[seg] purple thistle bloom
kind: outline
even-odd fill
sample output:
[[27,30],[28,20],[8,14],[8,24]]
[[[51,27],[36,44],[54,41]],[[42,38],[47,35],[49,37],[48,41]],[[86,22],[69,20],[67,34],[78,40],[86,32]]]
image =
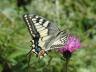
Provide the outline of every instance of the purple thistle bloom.
[[68,64],[71,57],[71,54],[76,50],[79,48],[80,48],[80,40],[74,36],[70,35],[68,35],[67,41],[64,46],[64,47],[58,49],[59,52],[63,54],[63,56],[65,59],[64,60],[66,61],[64,67],[64,69],[65,67],[64,72],[68,72]]
[[80,48],[80,40],[77,38],[71,35],[70,36],[69,34],[68,39],[66,43],[63,48],[60,48],[58,49],[60,53],[61,52],[63,54],[65,53],[63,52],[70,51],[68,52],[72,53],[79,48]]

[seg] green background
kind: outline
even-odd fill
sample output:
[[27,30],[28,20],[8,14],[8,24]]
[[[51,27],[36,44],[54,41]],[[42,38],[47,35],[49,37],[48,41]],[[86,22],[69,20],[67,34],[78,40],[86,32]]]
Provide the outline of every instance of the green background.
[[[25,55],[30,51],[31,47],[30,48],[31,42],[30,44],[31,37],[29,33],[25,23],[23,19],[23,14],[28,13],[28,12],[31,13],[39,15],[44,17],[52,22],[56,23],[60,29],[69,31],[71,33],[75,35],[80,39],[81,43],[81,48],[76,51],[73,53],[70,61],[68,67],[68,72],[96,72],[96,0],[33,0],[29,3],[31,4],[26,5],[27,11],[24,10],[23,6],[19,7],[17,7],[16,0],[0,0],[0,72],[27,72],[28,67],[29,69],[29,71],[32,72],[64,72],[65,62],[62,58],[63,56],[59,53],[55,51],[49,52],[47,56],[42,59],[38,59],[33,53],[30,62],[30,67],[26,66],[28,65],[28,57]],[[7,71],[3,71],[6,70],[7,68]]]

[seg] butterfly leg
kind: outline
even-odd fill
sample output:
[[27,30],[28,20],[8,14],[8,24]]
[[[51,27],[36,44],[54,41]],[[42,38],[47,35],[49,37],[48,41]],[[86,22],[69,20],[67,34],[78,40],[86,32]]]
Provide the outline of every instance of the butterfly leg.
[[27,53],[28,59],[28,67],[27,72],[31,72],[29,70],[30,66],[30,63],[32,52],[36,54],[37,56],[37,53],[36,53],[34,48],[30,48],[32,49]]
[[30,64],[31,57],[33,48],[31,48],[31,50],[27,53],[28,59],[28,67],[27,72],[29,72]]
[[28,56],[28,65],[27,72],[31,72],[29,70],[30,66],[31,54],[33,53],[29,53]]

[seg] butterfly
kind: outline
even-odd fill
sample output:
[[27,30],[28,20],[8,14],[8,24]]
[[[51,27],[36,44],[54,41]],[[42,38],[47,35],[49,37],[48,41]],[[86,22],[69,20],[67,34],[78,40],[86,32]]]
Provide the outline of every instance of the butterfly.
[[34,52],[37,56],[41,57],[39,56],[45,56],[48,51],[53,49],[57,49],[63,47],[65,43],[66,43],[68,38],[68,34],[64,31],[62,31],[58,28],[56,24],[54,24],[46,19],[38,15],[32,14],[24,14],[23,19],[24,17],[24,21],[25,21],[28,28],[30,34],[32,38],[31,42],[33,43],[32,46],[32,52]]

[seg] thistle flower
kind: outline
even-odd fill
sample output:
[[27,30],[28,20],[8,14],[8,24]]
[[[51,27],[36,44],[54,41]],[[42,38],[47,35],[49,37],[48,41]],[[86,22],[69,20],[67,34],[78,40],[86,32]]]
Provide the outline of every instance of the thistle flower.
[[62,69],[65,71],[63,72],[68,72],[68,64],[72,53],[78,49],[79,47],[80,49],[80,40],[77,38],[71,35],[69,35],[66,43],[63,48],[60,48],[58,49],[61,54],[62,52],[64,59],[65,57],[65,62],[66,60],[64,67],[66,69]]
[[63,48],[59,48],[59,50],[58,48],[59,52],[63,53],[67,51],[68,52],[72,53],[79,48],[80,48],[80,40],[74,36],[70,35],[69,34],[68,39],[66,43]]

